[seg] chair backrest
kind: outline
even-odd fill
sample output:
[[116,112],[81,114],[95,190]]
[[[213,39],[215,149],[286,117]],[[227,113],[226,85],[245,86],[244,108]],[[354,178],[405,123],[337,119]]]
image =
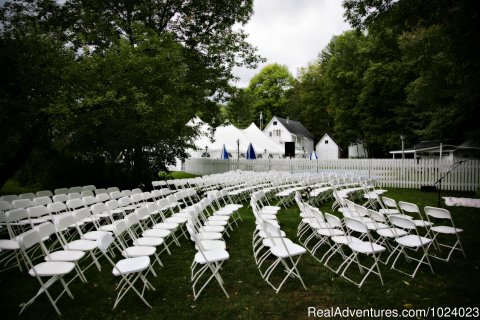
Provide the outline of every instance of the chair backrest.
[[25,208],[18,208],[6,212],[6,221],[9,222],[16,222],[27,218],[28,216],[28,214]]
[[105,203],[105,204],[109,210],[113,210],[119,208],[120,206],[118,201],[114,199],[110,200],[106,202]]
[[32,200],[37,196],[33,193],[23,193],[19,195],[19,199],[27,199]]
[[81,193],[83,191],[83,187],[79,186],[73,186],[75,187],[70,187],[69,189],[69,193]]
[[53,202],[61,202],[65,203],[68,199],[68,198],[67,194],[57,194],[52,197]]
[[134,188],[136,189],[132,189],[132,194],[141,194],[142,192],[143,191],[139,188]]
[[36,226],[35,228],[38,232],[41,240],[49,237],[53,234],[56,233],[55,225],[53,223],[49,222],[46,222]]
[[136,216],[135,212],[134,212],[128,215],[127,215],[125,219],[126,219],[127,227],[130,228],[136,225],[139,221],[139,219],[137,215]]
[[131,202],[136,204],[144,202],[143,201],[143,199],[142,194],[138,193],[136,194],[132,194],[130,197]]
[[342,229],[342,223],[340,218],[334,215],[325,212],[324,215],[327,222],[331,228],[338,228]]
[[432,217],[439,219],[445,219],[452,220],[452,218],[451,214],[447,209],[435,207],[427,206],[424,209],[426,215]]
[[110,194],[105,193],[101,193],[96,196],[97,202],[106,202],[110,200],[111,199],[109,195]]
[[76,210],[74,214],[74,220],[78,222],[80,221],[91,217],[91,214],[90,209],[86,208],[81,208],[83,209]]
[[40,217],[46,215],[48,215],[50,212],[47,208],[46,206],[33,206],[35,207],[30,207],[26,209],[29,217],[32,218]]
[[8,201],[3,200],[1,201],[0,202],[0,212],[5,212],[12,209],[12,204]]
[[86,190],[94,191],[96,189],[95,185],[87,185],[82,187],[82,191],[88,191]]
[[41,238],[39,233],[37,229],[32,229],[28,231],[19,236],[19,237],[18,241],[21,248],[25,250],[30,248],[37,244],[41,241]]
[[82,198],[82,200],[85,206],[87,207],[97,203],[98,201],[98,199],[96,197],[92,196],[89,196]]
[[43,196],[32,199],[35,206],[42,205],[48,205],[48,204],[53,202],[50,196]]
[[347,217],[345,217],[344,220],[346,227],[351,230],[357,232],[364,234],[368,233],[368,229],[366,225],[361,221]]
[[127,231],[127,226],[126,222],[122,219],[120,220],[118,220],[113,223],[113,231],[114,235],[118,237],[119,236],[125,232],[126,229]]
[[34,206],[34,204],[32,200],[28,199],[18,199],[12,201],[12,207],[13,209],[22,208],[27,208],[33,206]]
[[10,202],[10,203],[14,200],[15,200],[19,199],[18,195],[5,195],[0,197],[1,200]]
[[67,207],[66,207],[65,203],[61,202],[54,202],[52,203],[47,205],[47,207],[50,211],[50,212],[55,214],[60,213],[67,211]]
[[124,196],[126,197],[123,197],[119,199],[118,200],[119,205],[122,207],[128,206],[131,205],[131,201],[129,196]]
[[128,190],[123,190],[121,191],[122,197],[126,196],[130,196],[132,195],[132,191],[127,189]]
[[394,199],[383,196],[381,198],[384,205],[388,207],[389,208],[398,209],[397,203]]
[[408,218],[399,216],[397,215],[389,215],[388,218],[392,224],[400,228],[405,229],[412,230],[416,230],[416,227],[415,222]]
[[75,224],[76,220],[74,216],[72,215],[67,215],[59,217],[56,219],[54,219],[54,223],[57,230],[57,231],[61,232],[65,230],[71,226]]
[[94,196],[94,192],[90,190],[85,190],[81,191],[81,196],[84,198],[90,196]]
[[118,187],[108,187],[107,190],[108,194],[109,193],[113,192],[118,191],[116,192],[120,191]]
[[83,203],[82,199],[78,198],[79,199],[75,199],[67,200],[66,205],[68,209],[72,211],[82,207],[84,207],[84,203]]
[[147,207],[143,207],[139,208],[134,211],[138,218],[141,219],[149,215],[149,211]]
[[102,193],[110,193],[106,190],[108,189],[103,188],[99,188],[94,190],[95,191],[95,195],[98,195]]
[[69,193],[69,189],[67,188],[58,188],[54,190],[54,195],[56,195],[65,194],[65,195]]
[[97,245],[99,249],[103,254],[107,254],[108,250],[108,249],[112,243],[113,243],[114,239],[111,233],[103,233],[97,240]]
[[417,205],[416,204],[402,201],[401,200],[398,204],[400,208],[403,212],[413,213],[417,213],[420,214],[420,211]]
[[68,200],[77,199],[81,199],[82,197],[82,195],[78,192],[69,192],[67,196]]
[[151,193],[147,191],[148,192],[142,192],[141,195],[143,199],[143,201],[147,202],[151,200],[153,197],[152,193]]
[[90,209],[93,214],[99,214],[104,212],[108,212],[109,210],[106,204],[102,203],[98,203],[91,206]]
[[113,199],[118,199],[122,197],[123,196],[121,192],[117,191],[114,191],[110,193],[110,198]]
[[383,223],[387,221],[384,215],[374,210],[370,209],[368,209],[369,216],[373,219],[378,222],[382,222]]

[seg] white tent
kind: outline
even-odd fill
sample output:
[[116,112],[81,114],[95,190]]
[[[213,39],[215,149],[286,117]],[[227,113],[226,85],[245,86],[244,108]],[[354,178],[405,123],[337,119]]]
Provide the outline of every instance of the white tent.
[[195,158],[204,156],[208,154],[211,158],[219,158],[224,145],[229,153],[235,158],[237,155],[237,148],[240,153],[240,157],[246,153],[249,144],[252,143],[254,149],[257,154],[264,154],[266,149],[266,153],[278,156],[284,153],[284,146],[275,142],[269,138],[253,123],[246,129],[239,129],[232,124],[227,124],[219,126],[215,129],[212,142],[211,127],[206,124],[197,117],[191,120],[187,125],[199,125],[200,134],[193,142],[198,151],[189,150],[190,155]]

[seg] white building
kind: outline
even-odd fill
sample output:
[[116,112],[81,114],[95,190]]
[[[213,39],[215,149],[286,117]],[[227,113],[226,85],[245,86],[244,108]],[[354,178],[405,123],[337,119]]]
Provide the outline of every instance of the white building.
[[295,148],[297,154],[310,154],[313,150],[314,146],[313,135],[305,128],[301,122],[297,121],[274,116],[267,125],[263,131],[266,135],[276,142],[281,143],[283,146],[285,142],[295,142]]
[[393,159],[405,157],[405,158],[426,159],[442,159],[442,161],[450,161],[474,159],[480,159],[480,141],[468,140],[463,142],[452,140],[446,140],[442,141],[438,140],[433,140],[431,141],[421,141],[413,147],[402,150],[389,151],[392,155]]
[[319,160],[320,159],[339,159],[340,157],[341,148],[337,145],[335,141],[327,134],[325,134],[316,145],[316,152]]
[[348,158],[368,158],[368,153],[366,149],[364,144],[361,142],[357,142],[349,145],[348,150]]

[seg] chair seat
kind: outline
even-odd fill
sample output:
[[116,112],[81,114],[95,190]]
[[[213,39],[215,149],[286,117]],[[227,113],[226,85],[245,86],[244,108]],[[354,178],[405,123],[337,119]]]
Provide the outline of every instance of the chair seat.
[[429,222],[430,221],[418,220],[413,220],[413,221],[417,227],[428,227],[433,226],[433,223]]
[[137,239],[132,243],[136,246],[154,246],[152,247],[160,246],[162,243],[163,245],[164,240],[163,238],[153,237],[141,237]]
[[85,253],[84,251],[66,250],[60,250],[58,251],[52,252],[45,257],[45,261],[61,261],[74,262],[79,260],[84,257]]
[[112,274],[115,276],[124,275],[138,272],[146,270],[150,265],[150,258],[147,256],[139,256],[141,257],[128,258],[118,261],[113,269]]
[[320,228],[315,231],[320,235],[325,236],[340,236],[345,235],[345,232],[343,230],[332,228]]
[[400,214],[400,211],[396,209],[379,209],[378,212],[385,215],[391,215]]
[[210,221],[221,221],[228,222],[229,218],[230,220],[229,216],[223,216],[211,215],[213,216],[209,216],[207,220]]
[[463,229],[451,227],[452,226],[435,226],[431,228],[431,230],[438,233],[447,234],[454,234],[458,233],[463,232]]
[[215,250],[205,251],[196,253],[194,259],[196,263],[202,264],[214,262],[223,261],[229,259],[229,253],[225,250],[221,249],[217,249]]
[[396,242],[402,245],[402,246],[413,247],[419,247],[421,246],[430,244],[433,240],[424,237],[420,237],[416,235],[407,235],[396,239]]
[[[208,251],[220,249],[225,250],[226,248],[226,244],[224,241],[218,240],[200,240],[202,246],[204,251]],[[196,244],[195,248],[198,250],[198,246]]]
[[267,214],[260,214],[260,215],[263,221],[264,220],[275,220],[277,219],[275,215]]
[[[262,230],[259,231],[259,236],[262,238],[268,238],[267,234]],[[280,230],[280,236],[282,237],[286,237],[286,235],[284,231],[282,230]]]
[[335,242],[335,243],[342,244],[346,245],[351,242],[357,242],[362,241],[355,237],[350,237],[343,235],[345,236],[333,236],[332,235],[331,240]]
[[156,251],[156,248],[152,246],[131,246],[133,247],[129,247],[122,251],[122,255],[126,258],[138,257],[143,256],[149,256],[153,255]]
[[222,239],[222,234],[217,232],[200,232],[198,235],[199,239],[204,240],[218,240]]
[[108,225],[104,225],[99,228],[100,232],[101,231],[113,232],[113,224],[106,224]]
[[169,230],[156,228],[157,229],[151,229],[147,230],[144,232],[142,234],[143,237],[154,237],[163,238],[168,237],[171,233]]
[[356,242],[351,242],[347,245],[350,247],[352,251],[363,253],[365,254],[378,253],[382,252],[386,250],[386,248],[380,245],[366,241],[354,241]]
[[106,231],[91,231],[89,232],[88,232],[83,235],[83,239],[87,240],[91,240],[95,241],[99,238],[106,233],[109,233]]
[[73,250],[86,251],[90,251],[96,248],[97,248],[97,243],[96,241],[88,240],[75,240],[65,245],[65,250]]
[[222,226],[203,226],[199,228],[200,233],[201,232],[217,232],[219,233],[224,231],[226,229]]
[[207,226],[224,226],[228,225],[228,221],[222,220],[207,220],[209,221],[205,221],[204,225]]
[[383,237],[385,237],[392,238],[405,236],[407,233],[405,230],[397,228],[383,228],[385,229],[380,229],[376,230],[377,234],[378,234]]
[[168,222],[161,222],[163,223],[158,223],[153,226],[153,228],[158,229],[172,230],[177,229],[179,225],[178,223]]
[[270,248],[271,253],[276,256],[280,258],[285,258],[291,256],[295,256],[303,254],[306,252],[306,249],[301,246],[294,243],[290,243],[285,241],[284,242],[286,246],[282,244],[277,244],[277,245]]
[[20,247],[18,241],[14,240],[6,239],[4,240],[0,240],[0,249],[3,250],[15,250],[20,249]]
[[177,217],[173,216],[175,217],[170,217],[165,219],[164,221],[168,223],[173,223],[182,224],[186,223],[188,219],[186,218],[181,217]]
[[29,271],[30,276],[41,276],[39,277],[51,276],[64,275],[69,273],[75,268],[75,264],[71,262],[50,261],[46,262],[43,262],[36,265],[32,268]]

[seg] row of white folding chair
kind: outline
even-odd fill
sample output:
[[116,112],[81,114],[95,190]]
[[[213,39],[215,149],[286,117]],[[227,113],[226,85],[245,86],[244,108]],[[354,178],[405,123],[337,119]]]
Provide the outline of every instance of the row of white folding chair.
[[[198,216],[200,207],[195,207],[190,213],[187,224],[187,229],[191,239],[194,243],[197,251],[193,259],[191,266],[191,278],[193,295],[195,300],[199,297],[201,293],[214,277],[218,284],[228,299],[229,295],[224,287],[224,282],[219,272],[223,263],[229,259],[229,254],[226,250],[226,246],[221,233],[208,231],[205,229],[198,229]],[[201,284],[204,274],[207,279]],[[211,275],[205,273],[210,270]]]
[[[299,279],[305,289],[306,287],[300,274],[297,267],[302,255],[307,251],[301,246],[294,243],[289,239],[285,237],[285,233],[282,231],[274,214],[262,214],[261,210],[265,208],[259,207],[257,201],[265,194],[259,193],[253,193],[250,204],[256,220],[257,227],[252,238],[252,246],[254,251],[254,255],[258,270],[263,279],[278,293],[286,281],[290,277],[294,277]],[[286,274],[280,282],[276,285],[272,281],[271,277],[274,271],[279,265],[285,268]],[[274,257],[275,260],[263,271],[261,269],[264,262],[268,261],[268,257]]]

